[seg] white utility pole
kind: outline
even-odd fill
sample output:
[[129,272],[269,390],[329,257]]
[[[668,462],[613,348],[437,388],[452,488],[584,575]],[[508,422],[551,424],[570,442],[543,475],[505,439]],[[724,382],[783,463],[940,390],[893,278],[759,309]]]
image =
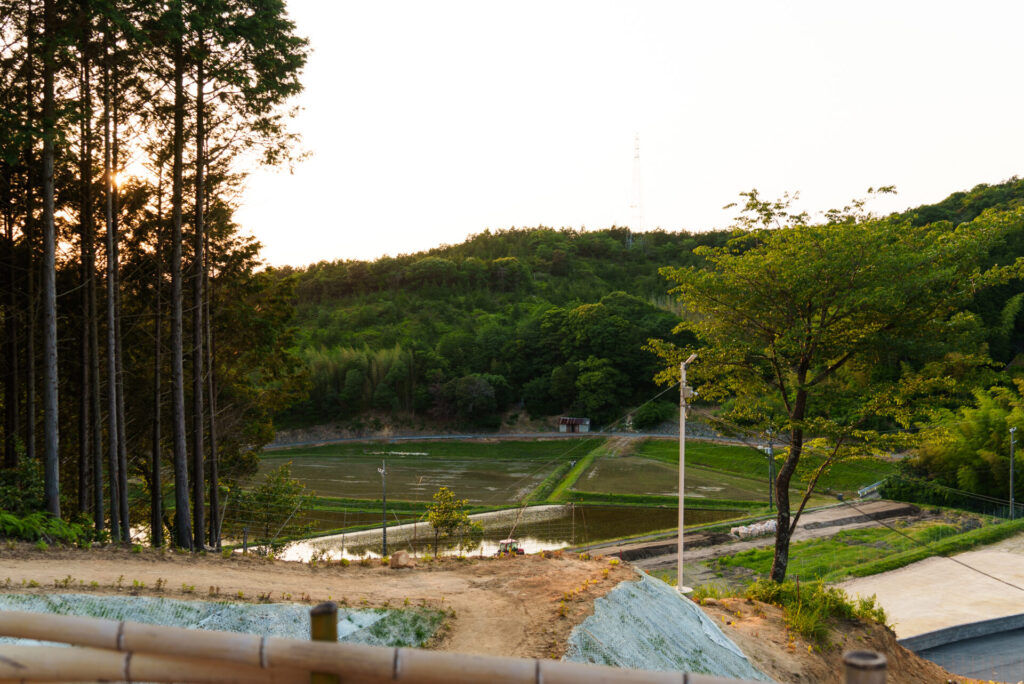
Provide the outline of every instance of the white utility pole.
[[381,474],[382,480],[382,558],[388,557],[387,548],[387,538],[386,499],[386,478],[387,474],[386,465],[386,460],[382,460],[382,467],[377,470]]
[[697,355],[694,353],[685,361],[680,364],[680,420],[679,443],[679,468],[678,541],[677,586],[677,590],[683,594],[692,592],[692,588],[688,587],[684,584],[683,562],[684,556],[684,509],[685,477],[685,427],[687,400],[694,396],[695,392],[686,383],[686,367],[696,359]]
[[1011,520],[1015,519],[1014,500],[1014,485],[1015,435],[1016,427],[1009,428],[1010,436],[1010,477],[1009,490],[1010,518]]

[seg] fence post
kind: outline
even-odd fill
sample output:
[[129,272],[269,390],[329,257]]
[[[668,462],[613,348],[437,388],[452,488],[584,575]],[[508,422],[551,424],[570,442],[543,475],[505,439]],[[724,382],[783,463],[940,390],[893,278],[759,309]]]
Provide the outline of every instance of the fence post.
[[[315,641],[323,641],[337,643],[337,604],[333,602],[323,602],[312,608],[310,612],[311,639]],[[339,679],[337,675],[313,672],[310,680],[312,684],[339,684]]]
[[243,555],[247,554],[247,543],[248,527],[243,527]]
[[846,684],[885,684],[887,662],[884,655],[873,651],[861,650],[844,652],[843,658]]

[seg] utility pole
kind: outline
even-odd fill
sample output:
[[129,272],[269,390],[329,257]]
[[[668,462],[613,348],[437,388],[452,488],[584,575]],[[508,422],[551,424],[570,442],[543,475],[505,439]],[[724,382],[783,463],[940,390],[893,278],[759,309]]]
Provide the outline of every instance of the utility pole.
[[679,445],[678,534],[677,589],[680,593],[685,594],[692,592],[692,588],[685,586],[683,569],[684,547],[684,521],[685,467],[685,427],[687,400],[693,397],[696,393],[686,383],[686,367],[696,359],[696,353],[690,355],[688,359],[680,364],[680,422]]
[[381,474],[382,480],[382,558],[387,557],[387,532],[386,528],[387,524],[386,513],[386,478],[387,474],[386,465],[386,460],[382,458],[382,467],[377,470]]
[[1009,428],[1010,436],[1010,476],[1009,489],[1010,519],[1015,519],[1014,500],[1014,486],[1015,482],[1014,478],[1015,466],[1015,435],[1016,427]]
[[773,430],[767,429],[768,443],[767,453],[768,457],[769,481],[769,510],[773,510],[774,506],[775,467],[773,444]]

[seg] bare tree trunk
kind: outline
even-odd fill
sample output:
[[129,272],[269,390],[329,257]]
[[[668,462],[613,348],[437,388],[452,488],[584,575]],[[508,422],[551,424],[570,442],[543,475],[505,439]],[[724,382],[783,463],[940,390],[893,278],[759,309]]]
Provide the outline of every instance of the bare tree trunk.
[[[183,336],[182,332],[183,304],[181,262],[182,256],[183,166],[185,101],[184,84],[184,48],[180,34],[176,39],[174,61],[173,185],[172,192],[172,244],[171,267],[172,293],[171,349],[172,361],[173,452],[175,479],[175,526],[176,544],[180,547],[192,549],[192,538],[189,511],[188,465],[184,397]],[[179,28],[183,30],[183,20],[180,0],[176,0],[175,7]]]
[[[30,140],[25,146],[26,185],[25,196],[25,238],[27,250],[26,287],[26,393],[25,426],[26,457],[31,461],[36,460],[36,415],[35,332],[36,319],[35,314],[36,301],[35,280],[35,230],[34,205],[32,189],[34,184],[33,171],[35,167],[32,144]],[[34,123],[34,119],[33,50],[35,38],[35,14],[33,10],[33,3],[29,0],[26,24],[26,75],[26,128],[30,130]]]
[[[221,547],[220,528],[219,471],[217,444],[216,413],[216,381],[214,359],[214,341],[212,329],[213,302],[212,283],[208,282],[205,289],[207,301],[205,321],[206,333],[206,347],[208,402],[209,429],[210,495],[210,544],[219,551]],[[209,265],[204,270],[204,279],[209,279]],[[206,241],[207,245],[206,254],[209,254],[208,235]]]
[[81,95],[80,150],[79,179],[81,192],[80,201],[80,265],[82,325],[79,330],[80,338],[79,445],[79,511],[85,513],[95,504],[95,496],[91,488],[95,486],[95,478],[90,482],[90,470],[93,465],[91,430],[91,371],[89,283],[93,275],[89,265],[88,253],[90,249],[92,213],[92,118],[89,52],[89,24],[88,9],[83,1],[81,9],[82,32],[80,46],[81,64],[80,89]]
[[162,480],[161,467],[161,410],[162,406],[161,390],[162,290],[163,265],[162,260],[163,182],[163,163],[159,166],[158,189],[158,204],[155,242],[154,311],[154,343],[153,408],[151,468],[151,542],[153,547],[161,547],[163,542]]
[[[201,55],[197,65],[196,90],[196,150],[195,189],[195,219],[193,249],[192,328],[192,419],[193,441],[193,501],[194,545],[196,549],[203,549],[206,529],[204,514],[205,490],[203,396],[204,385],[203,378],[204,357],[203,352],[203,280],[205,264],[204,249],[204,145],[205,141],[204,80],[203,60]],[[204,47],[200,39],[200,51]]]
[[[4,452],[4,467],[12,468],[18,466],[19,458],[16,443],[19,430],[18,421],[18,411],[20,391],[19,385],[18,352],[17,295],[18,267],[15,248],[14,225],[10,200],[5,202],[5,235],[7,243],[9,297],[8,304],[4,312],[4,326],[6,338],[6,350],[7,372],[4,391],[5,409]],[[11,187],[12,174],[8,173],[7,184],[9,192]]]
[[117,373],[116,362],[115,290],[116,286],[115,267],[115,240],[113,172],[111,141],[111,110],[109,48],[105,48],[103,107],[104,139],[105,219],[106,229],[107,283],[106,313],[107,325],[106,345],[107,357],[107,396],[108,474],[111,509],[110,526],[113,541],[121,541],[121,507],[118,447]]
[[[130,511],[128,502],[127,447],[124,402],[122,353],[120,277],[119,270],[119,233],[120,199],[118,186],[113,184],[112,246],[113,254],[111,276],[113,280],[114,343],[115,385],[117,417],[117,447],[120,506],[121,539],[126,543],[131,541],[130,528]],[[117,95],[119,94],[116,89],[112,104],[113,126],[112,150],[113,162],[113,171],[116,177],[119,172],[119,133],[118,124],[119,112]],[[115,82],[115,89],[119,85]]]
[[44,370],[44,488],[47,511],[60,518],[59,465],[57,335],[55,260],[56,241],[54,207],[54,168],[56,125],[54,82],[56,43],[56,21],[54,0],[44,0],[44,25],[45,45],[43,59],[43,178],[44,306],[45,361]]

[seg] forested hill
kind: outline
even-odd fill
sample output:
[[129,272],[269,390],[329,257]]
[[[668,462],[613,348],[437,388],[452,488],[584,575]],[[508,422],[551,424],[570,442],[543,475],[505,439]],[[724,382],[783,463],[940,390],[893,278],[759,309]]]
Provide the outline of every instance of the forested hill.
[[[604,424],[658,392],[651,379],[659,367],[655,356],[641,348],[649,337],[672,339],[672,329],[678,321],[674,301],[657,269],[666,266],[700,265],[695,246],[723,246],[731,234],[727,231],[698,233],[655,231],[637,234],[621,227],[589,232],[541,227],[482,232],[464,242],[415,254],[364,261],[321,262],[302,269],[283,268],[275,273],[295,279],[297,352],[310,369],[310,396],[278,419],[283,426],[331,421],[355,422],[368,411],[406,412],[441,422],[497,427],[500,412],[520,403],[532,415],[580,414]],[[908,210],[903,216],[915,224],[969,221],[986,209],[1007,209],[1024,202],[1024,181],[1015,180],[953,194],[941,202]],[[1004,364],[1018,353],[1024,327],[1018,320],[1020,282],[987,291],[972,308],[981,315],[992,357]],[[993,256],[1004,262],[1024,253],[1023,235]],[[646,408],[639,419],[651,421],[673,410],[666,404]]]
[[728,232],[690,234],[659,231],[637,234],[621,228],[587,232],[541,228],[481,232],[461,244],[395,258],[385,257],[372,262],[352,261],[322,262],[300,270],[282,269],[279,274],[296,276],[298,347],[311,372],[310,397],[281,418],[285,424],[349,420],[367,410],[403,411],[438,420],[495,427],[500,411],[521,401],[531,414],[579,413],[602,423],[615,418],[624,407],[641,402],[657,390],[651,379],[657,368],[655,356],[641,348],[649,337],[669,338],[678,319],[658,269],[664,265],[697,264],[693,249],[700,245],[724,245]]

